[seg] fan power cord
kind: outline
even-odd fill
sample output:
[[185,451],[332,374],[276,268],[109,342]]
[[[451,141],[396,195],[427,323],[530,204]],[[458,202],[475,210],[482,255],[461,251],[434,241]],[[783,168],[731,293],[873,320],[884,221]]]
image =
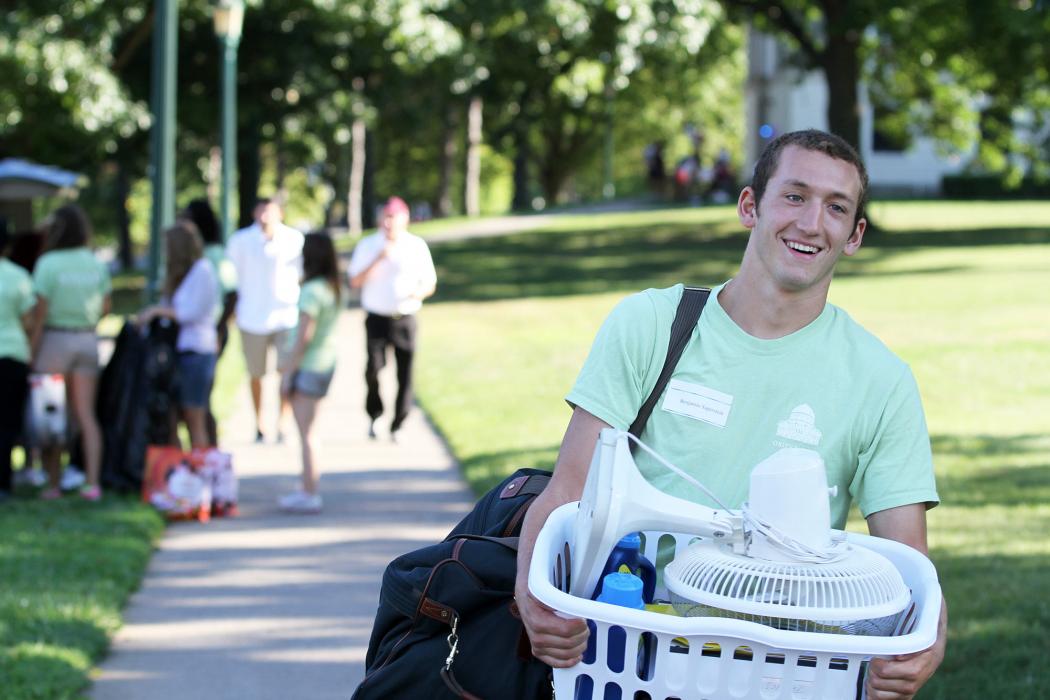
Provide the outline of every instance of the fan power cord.
[[[773,545],[782,550],[791,557],[802,563],[830,563],[842,560],[851,552],[844,537],[833,537],[829,546],[825,548],[815,548],[791,537],[751,512],[746,502],[739,512],[752,533],[757,532],[767,539]],[[623,432],[627,437],[666,468],[692,485],[698,488],[720,507],[726,511],[734,512],[709,489],[695,478],[666,459],[631,433]]]

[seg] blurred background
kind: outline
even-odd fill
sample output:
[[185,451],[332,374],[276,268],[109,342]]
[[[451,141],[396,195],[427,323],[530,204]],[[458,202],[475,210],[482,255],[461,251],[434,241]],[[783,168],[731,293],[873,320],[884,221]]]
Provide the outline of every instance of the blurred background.
[[[1049,11],[1042,0],[914,0],[907,2],[800,0],[269,0],[265,2],[41,0],[6,4],[0,19],[0,157],[24,159],[78,173],[79,199],[122,269],[141,258],[150,230],[151,126],[170,115],[175,143],[173,173],[176,205],[203,195],[216,202],[221,192],[223,111],[232,109],[236,150],[230,177],[232,227],[247,224],[256,195],[278,193],[286,197],[288,222],[302,228],[359,229],[373,225],[376,198],[396,191],[410,201],[416,219],[535,210],[603,199],[653,197],[697,204],[716,194],[716,176],[739,181],[766,140],[781,132],[809,126],[829,128],[854,143],[868,162],[876,192],[898,196],[1044,196],[1047,192]],[[228,18],[217,26],[217,6],[235,6],[244,18],[230,49]],[[232,57],[236,90],[224,99],[220,75]],[[173,102],[157,111],[157,86],[174,79]],[[18,217],[16,230],[36,222],[54,203],[37,197],[31,223]],[[667,183],[655,183],[654,154]],[[166,50],[153,39],[174,38]]]

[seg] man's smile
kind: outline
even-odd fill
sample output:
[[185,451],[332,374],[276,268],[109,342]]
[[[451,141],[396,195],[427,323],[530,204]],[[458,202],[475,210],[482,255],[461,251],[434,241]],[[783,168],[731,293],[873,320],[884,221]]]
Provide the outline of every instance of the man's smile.
[[821,250],[819,247],[791,240],[786,240],[785,245],[792,250],[807,255],[817,254]]

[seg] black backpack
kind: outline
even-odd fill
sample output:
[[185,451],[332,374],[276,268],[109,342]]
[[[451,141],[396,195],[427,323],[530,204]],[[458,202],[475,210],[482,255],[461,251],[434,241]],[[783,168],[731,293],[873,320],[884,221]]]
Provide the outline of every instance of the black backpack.
[[[484,495],[442,542],[404,554],[389,564],[383,576],[379,604],[366,657],[366,675],[351,700],[413,699],[441,700],[457,698],[469,700],[549,700],[553,695],[550,667],[532,657],[531,646],[513,600],[518,540],[521,524],[530,505],[550,480],[550,472],[522,468]],[[679,305],[670,336],[667,355],[659,380],[629,430],[638,436],[669,379],[699,317],[710,290],[687,288]]]
[[527,508],[551,478],[548,472],[522,468],[484,496],[443,542],[410,552],[395,559],[384,572],[379,605],[366,658],[366,676],[353,695],[353,700],[392,698],[478,698],[551,698],[550,668],[531,657],[530,646],[513,602],[518,535]]

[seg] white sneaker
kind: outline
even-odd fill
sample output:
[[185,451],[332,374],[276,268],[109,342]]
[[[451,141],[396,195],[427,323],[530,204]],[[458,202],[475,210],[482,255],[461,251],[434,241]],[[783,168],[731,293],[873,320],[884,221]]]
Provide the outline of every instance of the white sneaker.
[[44,486],[47,482],[47,477],[43,469],[36,467],[29,469],[24,468],[14,472],[13,479],[16,484],[25,484],[37,488]]
[[322,500],[320,494],[309,494],[301,491],[297,491],[283,496],[278,499],[279,506],[283,511],[298,513],[319,513],[322,509]]
[[85,484],[86,479],[84,473],[75,466],[69,465],[64,469],[60,483],[61,490],[76,490]]

